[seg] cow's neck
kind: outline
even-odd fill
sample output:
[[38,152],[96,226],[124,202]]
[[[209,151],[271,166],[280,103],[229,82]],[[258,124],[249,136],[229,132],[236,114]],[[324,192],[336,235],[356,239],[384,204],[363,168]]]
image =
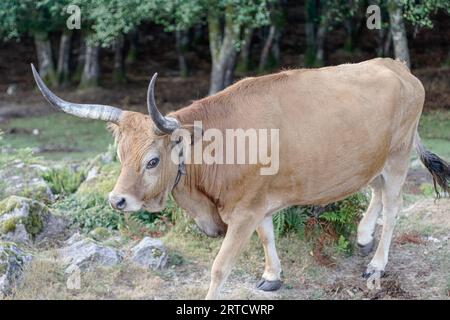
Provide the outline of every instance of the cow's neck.
[[[212,201],[216,206],[220,207],[222,201],[221,196],[221,180],[218,176],[220,173],[216,165],[192,164],[185,163],[186,174],[181,176],[180,180],[174,189],[174,193],[183,193],[192,195],[192,193],[200,193]],[[202,99],[185,108],[178,110],[170,115],[177,118],[182,125],[193,125],[195,121],[201,121],[203,130],[218,126],[218,123],[213,121],[218,119],[212,115],[218,111],[216,111],[217,107],[209,102],[204,104]]]

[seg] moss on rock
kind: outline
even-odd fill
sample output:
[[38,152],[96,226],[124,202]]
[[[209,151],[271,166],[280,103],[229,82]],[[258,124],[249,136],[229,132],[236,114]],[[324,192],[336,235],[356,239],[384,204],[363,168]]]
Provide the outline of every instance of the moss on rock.
[[1,201],[0,202],[0,216],[1,216],[6,213],[10,213],[11,212],[22,205],[25,198],[17,196],[11,196]]
[[89,233],[89,236],[93,238],[94,240],[101,241],[108,239],[110,236],[111,238],[111,231],[106,228],[102,227],[97,227]]
[[16,229],[17,223],[18,223],[20,219],[16,218],[12,217],[14,218],[10,218],[0,223],[0,232],[1,234],[5,234],[10,232],[14,232]]
[[[15,231],[18,224],[22,224],[26,230],[33,238],[41,232],[43,231],[44,227],[45,219],[50,215],[50,211],[46,205],[34,200],[17,196],[11,196],[0,202],[0,234],[5,234]],[[1,219],[7,217],[6,219]]]

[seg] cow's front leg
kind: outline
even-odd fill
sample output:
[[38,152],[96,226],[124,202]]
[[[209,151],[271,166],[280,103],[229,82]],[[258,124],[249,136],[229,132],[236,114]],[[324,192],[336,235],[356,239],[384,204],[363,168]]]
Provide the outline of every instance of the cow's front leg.
[[229,274],[244,246],[245,246],[261,220],[255,217],[249,217],[244,219],[236,219],[229,223],[227,231],[218,254],[214,261],[211,272],[211,282],[206,299],[217,299],[222,286],[226,280]]
[[257,288],[264,291],[273,291],[277,290],[281,287],[282,283],[280,279],[281,269],[281,264],[277,254],[275,243],[275,238],[274,233],[272,216],[267,216],[261,223],[258,227],[257,230],[258,235],[263,245],[265,257],[265,269],[261,281],[258,281]]

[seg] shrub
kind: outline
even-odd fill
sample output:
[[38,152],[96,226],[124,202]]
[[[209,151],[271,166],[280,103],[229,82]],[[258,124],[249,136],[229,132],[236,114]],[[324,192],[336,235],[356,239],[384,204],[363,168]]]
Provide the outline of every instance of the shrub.
[[308,219],[310,212],[310,208],[308,207],[294,206],[289,208],[281,210],[273,216],[274,229],[276,236],[282,236],[288,233],[293,232],[303,237],[305,224]]
[[352,241],[351,240],[356,231],[358,222],[362,213],[367,206],[368,200],[365,193],[361,192],[350,196],[344,200],[328,205],[323,208],[312,206],[294,206],[283,210],[274,215],[273,219],[275,234],[281,236],[292,232],[297,234],[301,237],[307,236],[311,240],[320,244],[321,251],[325,245],[334,244],[339,251],[347,253],[351,253],[353,249]]
[[123,217],[110,207],[108,203],[104,197],[95,193],[90,194],[85,194],[81,195],[75,194],[70,195],[55,204],[54,208],[59,211],[64,215],[69,217],[72,221],[72,223],[80,227],[83,231],[88,232],[98,227],[104,227],[110,229],[118,229],[119,224],[123,222]]
[[362,214],[368,205],[368,201],[367,196],[361,192],[350,196],[345,199],[327,207],[326,211],[320,216],[320,219],[331,224],[339,237],[342,236],[348,241],[356,231],[358,222]]
[[48,184],[54,194],[58,194],[65,195],[73,193],[76,191],[85,178],[85,174],[84,170],[75,171],[70,169],[66,167],[52,169],[45,171],[42,175],[44,179]]

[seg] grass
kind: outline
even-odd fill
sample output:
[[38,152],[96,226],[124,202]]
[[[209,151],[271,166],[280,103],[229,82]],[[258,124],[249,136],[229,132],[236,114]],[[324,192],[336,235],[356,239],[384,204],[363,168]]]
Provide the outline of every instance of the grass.
[[[431,112],[427,112],[422,115],[419,125],[419,133],[426,147],[432,151],[445,159],[450,159],[450,111],[435,111]],[[417,159],[417,155],[414,153],[412,158]]]
[[[75,160],[85,159],[105,151],[113,141],[112,137],[107,130],[104,122],[92,120],[82,119],[62,113],[56,113],[44,116],[12,119],[8,122],[0,126],[3,131],[8,132],[13,129],[18,133],[11,134],[7,132],[4,136],[4,143],[15,148],[31,148],[40,147],[55,148],[59,149],[64,148],[71,148],[73,152],[62,151],[48,152],[42,154],[45,159],[56,160],[68,159]],[[33,130],[39,133],[33,135]]]

